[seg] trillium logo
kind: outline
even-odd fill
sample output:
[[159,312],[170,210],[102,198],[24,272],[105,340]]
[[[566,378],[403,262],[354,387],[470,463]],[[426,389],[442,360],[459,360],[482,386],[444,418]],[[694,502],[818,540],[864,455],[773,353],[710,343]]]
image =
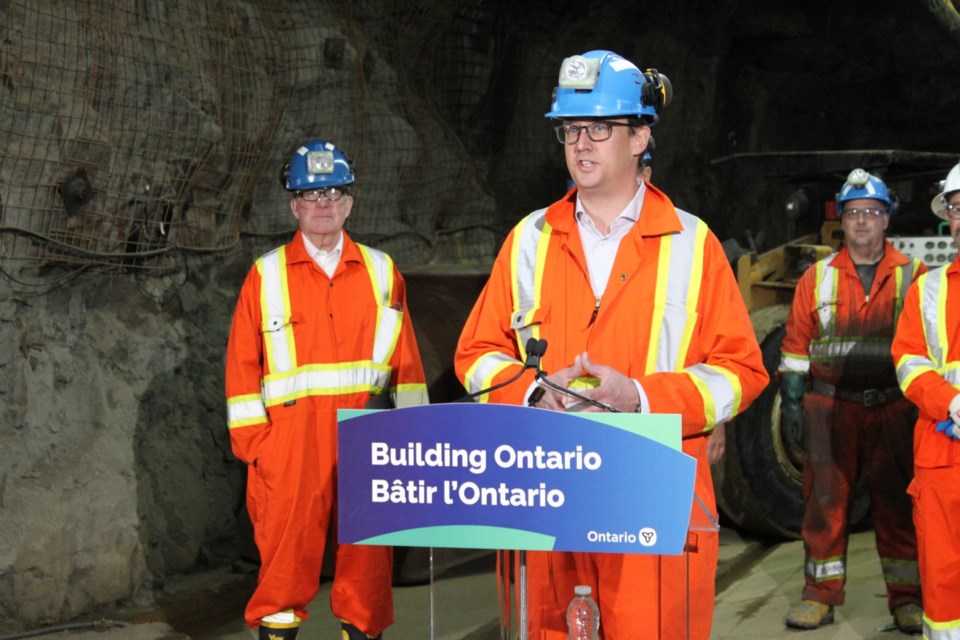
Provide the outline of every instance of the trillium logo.
[[654,546],[657,541],[657,534],[655,530],[649,527],[644,527],[639,532],[638,541],[642,546],[649,547]]

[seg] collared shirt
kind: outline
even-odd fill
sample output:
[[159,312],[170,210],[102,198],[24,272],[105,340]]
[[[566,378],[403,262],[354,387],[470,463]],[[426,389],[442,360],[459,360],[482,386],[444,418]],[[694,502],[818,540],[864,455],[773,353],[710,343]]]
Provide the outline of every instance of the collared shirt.
[[575,216],[580,234],[594,295],[599,299],[603,296],[621,241],[638,220],[643,204],[646,186],[641,182],[633,198],[611,224],[609,232],[605,235],[600,232],[593,220],[585,211],[578,192],[575,208]]
[[342,252],[343,244],[343,234],[341,230],[337,243],[334,248],[329,251],[317,248],[307,237],[306,234],[302,234],[304,245],[308,254],[314,261],[325,273],[331,280],[339,263]]

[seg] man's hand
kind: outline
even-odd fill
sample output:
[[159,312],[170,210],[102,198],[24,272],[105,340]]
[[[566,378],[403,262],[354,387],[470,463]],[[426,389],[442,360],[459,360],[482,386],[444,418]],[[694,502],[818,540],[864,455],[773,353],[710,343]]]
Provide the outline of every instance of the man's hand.
[[[558,411],[566,411],[565,405],[572,399],[568,396],[556,391],[545,385],[540,384],[539,389],[542,389],[544,392],[538,401],[531,405],[541,408]],[[547,376],[550,381],[560,386],[565,388],[575,379],[583,375],[583,370],[577,358],[571,366]]]
[[948,415],[953,421],[956,425],[960,426],[960,394],[957,394],[950,403],[948,410]]
[[[581,394],[625,412],[630,413],[635,412],[640,400],[636,384],[631,378],[608,366],[592,362],[587,351],[575,357],[573,368],[579,368],[582,375],[600,379],[600,384],[596,388],[577,390]],[[570,405],[566,410],[571,411],[600,412],[605,410],[582,402],[571,403],[568,397],[565,403]]]
[[708,463],[712,465],[719,461],[722,457],[725,451],[725,423],[718,423],[715,427],[707,442],[707,453]]

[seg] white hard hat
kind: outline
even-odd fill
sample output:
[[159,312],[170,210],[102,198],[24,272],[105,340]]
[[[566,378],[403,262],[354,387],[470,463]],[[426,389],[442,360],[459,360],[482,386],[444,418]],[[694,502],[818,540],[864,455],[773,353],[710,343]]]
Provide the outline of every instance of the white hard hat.
[[942,185],[942,192],[935,196],[931,203],[931,208],[934,214],[943,219],[947,219],[946,208],[948,197],[954,192],[960,191],[960,164],[958,164],[951,169]]

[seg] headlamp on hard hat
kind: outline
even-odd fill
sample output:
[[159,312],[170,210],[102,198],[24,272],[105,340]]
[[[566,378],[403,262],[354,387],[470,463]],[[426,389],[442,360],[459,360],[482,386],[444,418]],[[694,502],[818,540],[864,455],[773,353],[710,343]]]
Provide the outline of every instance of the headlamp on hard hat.
[[850,172],[847,179],[847,183],[855,187],[862,187],[868,184],[869,180],[869,175],[863,168],[856,168]]
[[587,58],[580,55],[576,55],[564,59],[560,69],[558,87],[563,88],[589,90],[593,90],[596,86],[599,76],[601,59],[595,58]]
[[307,169],[309,173],[318,175],[329,174],[333,173],[335,164],[333,151],[323,150],[321,151],[314,151],[308,152],[306,159]]

